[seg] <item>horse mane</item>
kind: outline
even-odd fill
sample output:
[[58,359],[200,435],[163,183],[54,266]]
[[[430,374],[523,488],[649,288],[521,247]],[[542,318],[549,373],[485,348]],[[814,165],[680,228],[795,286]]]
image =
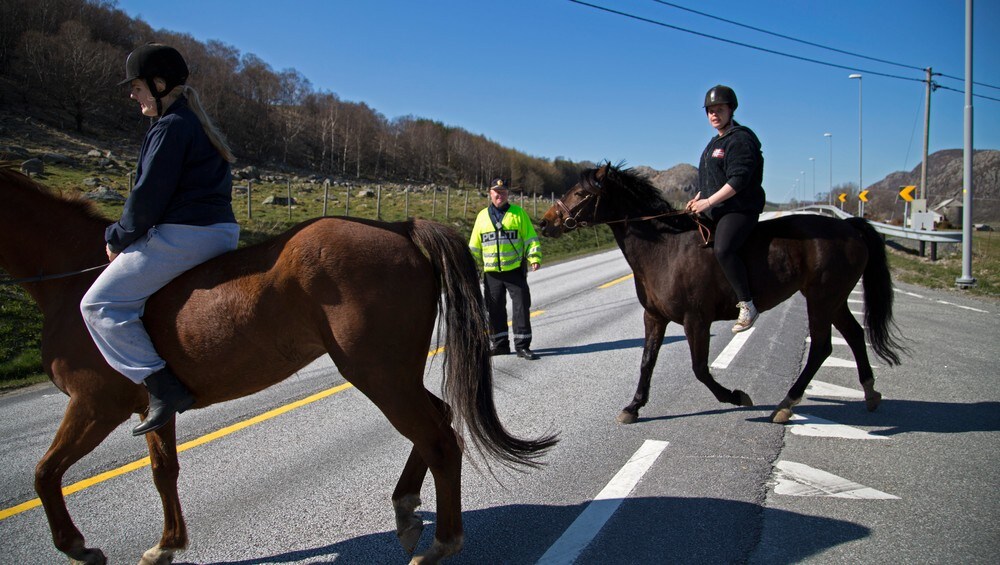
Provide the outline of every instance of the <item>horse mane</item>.
[[598,168],[589,169],[581,173],[581,182],[594,186],[604,186],[603,195],[612,203],[618,214],[622,214],[624,219],[671,214],[645,221],[627,222],[628,226],[638,235],[654,238],[661,232],[679,233],[697,229],[697,224],[686,214],[681,214],[663,197],[663,193],[646,177],[632,168],[626,168],[623,164],[613,165],[606,163],[607,170],[603,182],[596,179]]
[[0,166],[0,183],[16,190],[33,191],[57,205],[61,205],[69,210],[77,213],[87,219],[107,224],[111,222],[98,211],[92,202],[81,196],[67,196],[41,184],[19,171],[17,163],[3,162]]

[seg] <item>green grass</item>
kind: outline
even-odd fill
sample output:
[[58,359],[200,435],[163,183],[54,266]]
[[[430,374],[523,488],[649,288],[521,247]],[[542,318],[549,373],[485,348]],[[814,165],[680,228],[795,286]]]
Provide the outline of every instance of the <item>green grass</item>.
[[[930,246],[928,243],[925,257],[921,257],[914,251],[897,249],[891,246],[889,250],[889,261],[894,280],[935,289],[956,289],[955,280],[962,275],[962,260],[961,249],[956,245],[940,246],[937,261],[929,261]],[[1000,300],[1000,236],[994,232],[973,232],[972,247],[971,276],[977,280],[976,285],[962,291],[972,296],[988,299]],[[912,241],[906,246],[913,246]]]

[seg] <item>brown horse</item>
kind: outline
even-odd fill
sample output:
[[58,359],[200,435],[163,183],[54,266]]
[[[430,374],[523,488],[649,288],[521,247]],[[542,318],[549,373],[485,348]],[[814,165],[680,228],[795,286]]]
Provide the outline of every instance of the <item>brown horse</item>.
[[[541,234],[555,238],[579,225],[608,224],[634,273],[637,296],[644,309],[645,340],[637,393],[617,418],[620,423],[634,423],[649,397],[650,381],[668,321],[682,324],[689,344],[694,374],[720,401],[742,406],[754,405],[744,391],[727,389],[712,378],[708,363],[711,322],[737,318],[737,298],[691,215],[673,209],[648,181],[634,172],[607,165],[582,172],[579,182],[547,211],[541,223]],[[849,310],[847,299],[862,275],[866,308],[865,317],[868,338],[875,353],[892,365],[900,363],[896,350],[902,350],[893,333],[892,311],[893,293],[883,242],[875,230],[863,219],[840,220],[826,217],[797,215],[760,223],[743,249],[755,304],[764,312],[800,291],[806,297],[811,344],[804,369],[770,418],[777,423],[787,422],[814,374],[831,352],[831,323],[842,334],[854,354],[868,410],[875,411],[882,396],[874,388],[874,378],[865,347],[865,332]]]
[[[271,241],[225,254],[178,277],[148,301],[143,319],[159,352],[196,397],[196,408],[252,394],[293,374],[320,355],[328,353],[344,377],[371,400],[413,447],[392,495],[398,536],[405,550],[413,553],[423,526],[415,511],[428,468],[434,479],[437,498],[437,527],[433,545],[413,563],[434,563],[459,551],[462,543],[460,476],[462,463],[461,441],[451,425],[452,417],[465,426],[480,452],[506,464],[537,465],[537,458],[555,443],[554,435],[527,441],[510,435],[499,421],[494,404],[486,320],[476,267],[464,239],[448,227],[422,220],[389,223],[343,218],[323,218],[305,222]],[[55,385],[71,398],[53,443],[35,470],[35,487],[46,512],[55,546],[77,563],[105,563],[102,551],[88,547],[71,519],[61,491],[61,479],[69,467],[92,450],[122,422],[147,409],[147,392],[110,369],[92,342],[79,311],[79,301],[96,277],[95,271],[53,279],[46,275],[72,273],[105,262],[103,232],[109,221],[97,215],[86,202],[58,197],[19,173],[2,168],[0,178],[0,266],[24,285],[44,314],[42,353],[44,367]],[[178,463],[174,422],[146,436],[154,482],[163,502],[165,523],[160,542],[143,555],[141,564],[166,564],[188,541],[177,490]],[[444,392],[450,406],[424,388],[423,375],[438,310],[445,328]]]

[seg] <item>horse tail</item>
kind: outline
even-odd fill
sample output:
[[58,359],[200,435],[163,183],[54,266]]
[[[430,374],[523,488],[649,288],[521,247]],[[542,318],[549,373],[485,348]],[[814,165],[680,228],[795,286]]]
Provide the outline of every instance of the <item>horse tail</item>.
[[487,318],[477,267],[465,240],[454,230],[439,223],[417,219],[410,222],[410,237],[426,254],[439,275],[445,303],[438,305],[445,327],[444,371],[443,388],[445,399],[455,409],[458,428],[467,427],[474,442],[481,453],[488,454],[505,463],[537,467],[541,456],[557,442],[555,433],[531,440],[514,437],[504,427],[498,418],[493,395],[493,381]]
[[869,342],[877,355],[891,365],[897,365],[901,362],[897,352],[905,352],[906,348],[899,343],[897,328],[893,320],[893,310],[894,292],[885,249],[885,245],[881,237],[868,221],[862,218],[854,217],[845,220],[860,232],[869,252],[869,258],[863,274],[863,288],[865,307],[864,319]]

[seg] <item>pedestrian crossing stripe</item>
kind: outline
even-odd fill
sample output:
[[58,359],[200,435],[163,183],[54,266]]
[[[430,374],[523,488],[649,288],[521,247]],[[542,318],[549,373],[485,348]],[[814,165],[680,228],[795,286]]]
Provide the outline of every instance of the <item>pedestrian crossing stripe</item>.
[[779,461],[774,464],[775,493],[780,495],[799,496],[828,497],[854,499],[899,499],[899,497],[871,488],[827,472],[798,463],[787,461]]
[[793,414],[789,424],[789,431],[796,435],[814,437],[829,437],[847,439],[886,440],[890,438],[884,436],[875,435],[861,429],[841,424],[813,416],[800,414]]

